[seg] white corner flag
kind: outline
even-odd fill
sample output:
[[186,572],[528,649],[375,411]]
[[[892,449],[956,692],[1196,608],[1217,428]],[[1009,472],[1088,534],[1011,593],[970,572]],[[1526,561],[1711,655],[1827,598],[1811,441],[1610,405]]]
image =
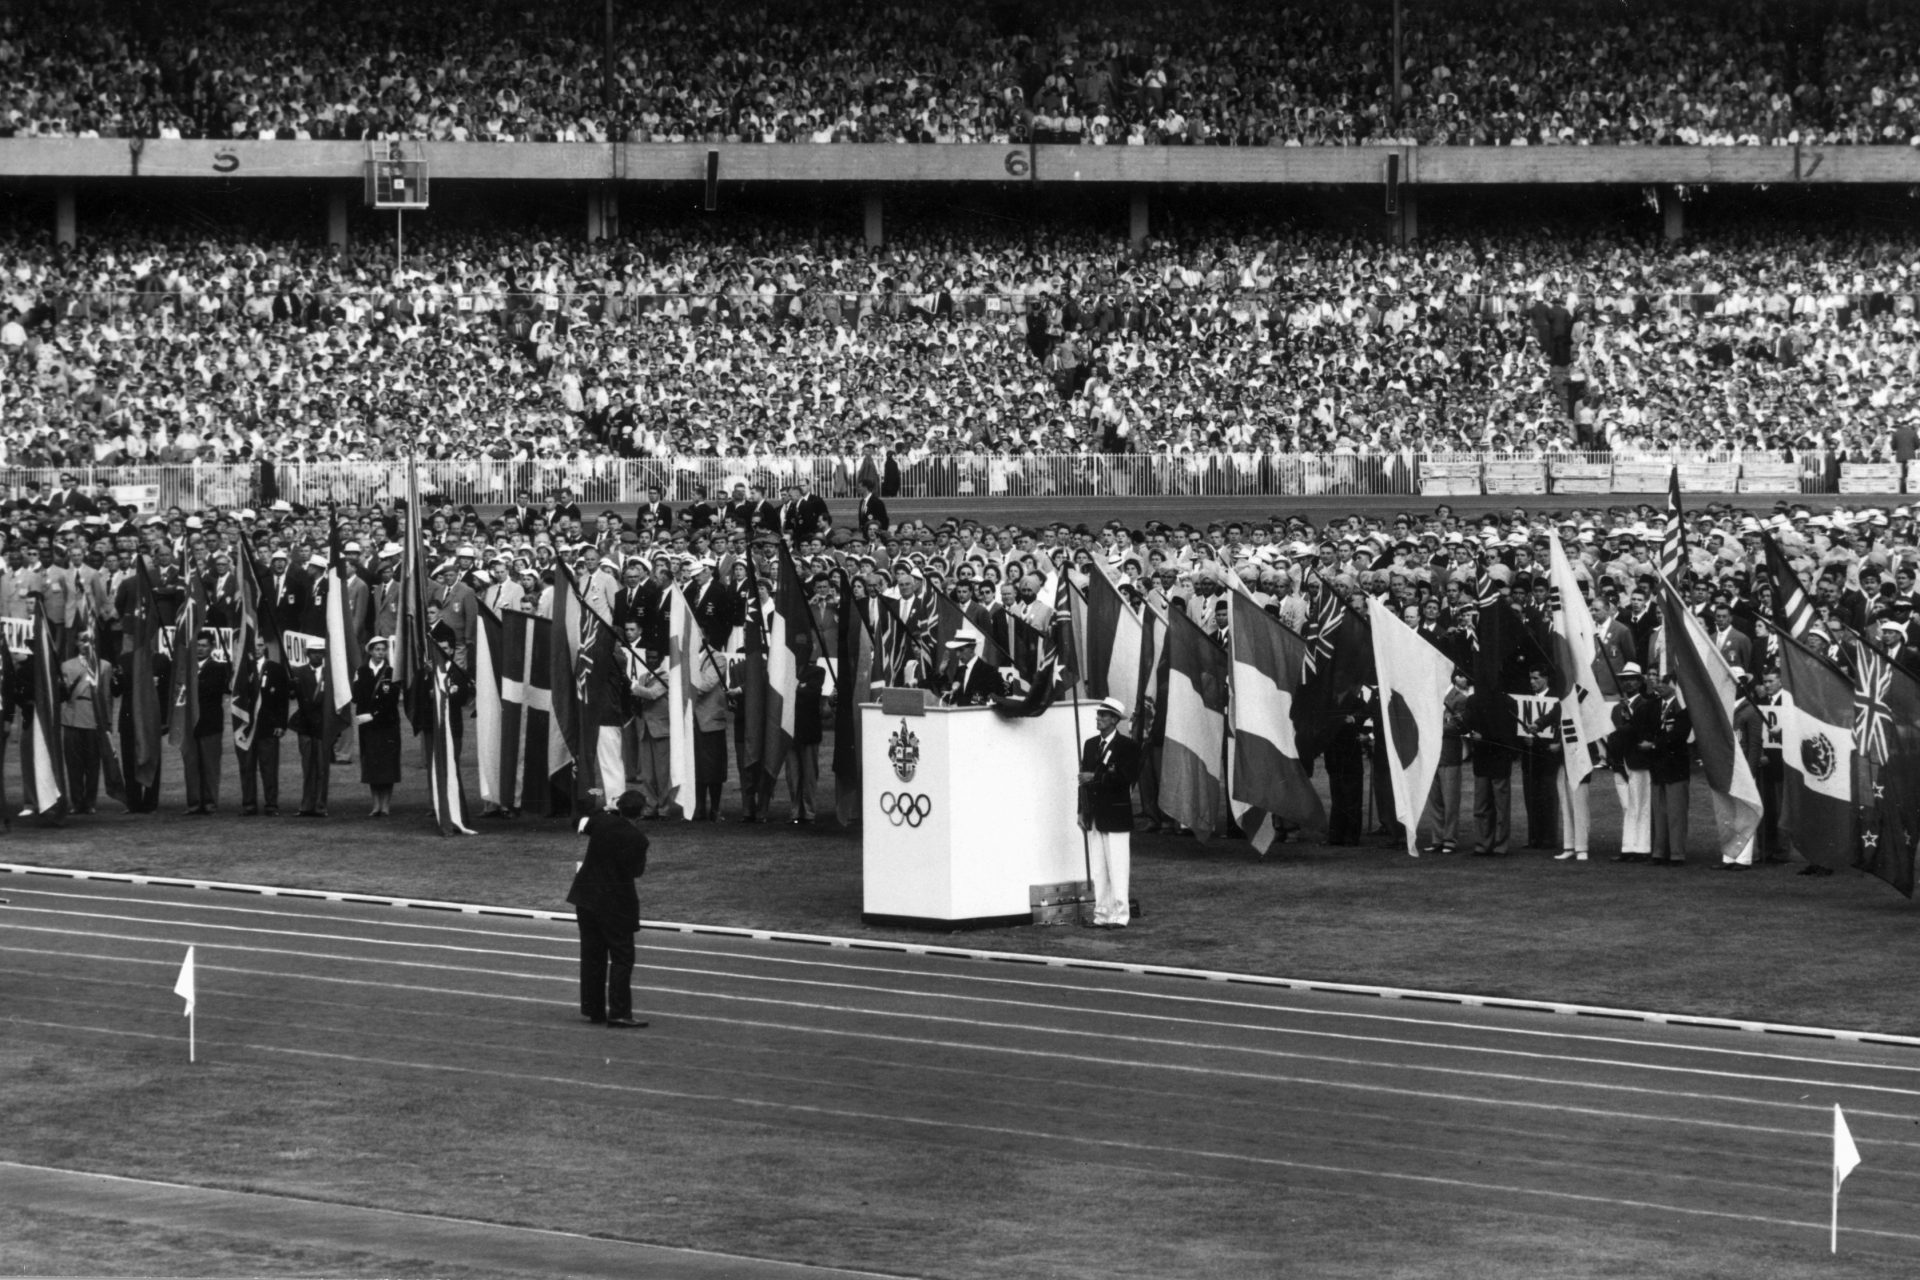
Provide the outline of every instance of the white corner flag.
[[190,1040],[190,1062],[195,1060],[194,1027],[195,1022],[196,992],[195,949],[190,946],[182,965],[173,992],[185,1000],[184,1016],[189,1018]]
[[1861,1164],[1861,1158],[1840,1107],[1837,1103],[1834,1108],[1834,1170],[1832,1200],[1832,1217],[1830,1251],[1837,1254],[1837,1227],[1838,1197],[1841,1184],[1854,1168]]

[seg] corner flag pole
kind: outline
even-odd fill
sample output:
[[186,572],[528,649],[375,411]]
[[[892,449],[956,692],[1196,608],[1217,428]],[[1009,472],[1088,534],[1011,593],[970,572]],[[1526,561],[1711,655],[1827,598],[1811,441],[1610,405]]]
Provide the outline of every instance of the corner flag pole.
[[189,1063],[196,1062],[196,986],[195,948],[190,946],[184,960],[173,992],[186,1001],[185,1015],[189,1018]]

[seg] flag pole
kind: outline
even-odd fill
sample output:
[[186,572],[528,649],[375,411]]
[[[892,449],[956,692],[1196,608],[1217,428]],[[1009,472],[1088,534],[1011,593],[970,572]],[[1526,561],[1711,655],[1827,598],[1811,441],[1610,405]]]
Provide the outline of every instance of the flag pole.
[[[1083,851],[1083,861],[1087,883],[1091,887],[1092,883],[1090,849],[1090,835],[1086,825],[1087,815],[1083,812],[1081,824]],[[1078,693],[1078,682],[1075,681],[1072,688],[1072,707],[1075,729],[1075,740],[1078,748],[1084,750],[1080,713],[1080,701]],[[1131,814],[1131,799],[1128,807]],[[1056,679],[1058,678],[1056,666]]]
[[189,1018],[189,1030],[190,1064],[196,1062],[196,1032],[197,1010],[190,1009],[188,1014]]
[[1838,1199],[1841,1179],[1837,1162],[1830,1170],[1832,1179],[1830,1237],[1830,1253],[1837,1254]]

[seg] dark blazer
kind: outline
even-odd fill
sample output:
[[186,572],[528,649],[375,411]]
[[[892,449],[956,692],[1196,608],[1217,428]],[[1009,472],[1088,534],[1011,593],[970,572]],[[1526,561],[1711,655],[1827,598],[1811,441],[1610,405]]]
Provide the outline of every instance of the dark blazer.
[[288,724],[298,735],[320,738],[326,731],[327,714],[326,703],[330,697],[321,674],[309,664],[301,664],[290,672],[292,703]]
[[1650,765],[1652,781],[1657,784],[1684,783],[1690,776],[1690,745],[1691,726],[1690,713],[1675,699],[1659,704],[1659,719],[1653,740],[1658,748]]
[[649,839],[627,818],[615,812],[602,811],[587,818],[583,829],[589,838],[585,856],[566,897],[580,914],[595,914],[637,932],[640,918],[636,882],[645,872]]
[[1639,747],[1640,742],[1657,742],[1660,725],[1660,702],[1658,698],[1644,692],[1630,699],[1623,698],[1615,704],[1612,712],[1615,729],[1607,740],[1610,758],[1629,769],[1652,769],[1656,752]]
[[711,577],[704,588],[688,585],[686,593],[691,611],[709,646],[724,649],[732,629],[741,622],[742,607],[732,588]]
[[886,503],[876,494],[863,497],[858,505],[855,518],[857,528],[863,530],[870,524],[876,524],[883,528],[890,528]]
[[1105,832],[1127,832],[1133,828],[1131,789],[1141,771],[1141,758],[1138,745],[1130,738],[1116,731],[1107,749],[1103,750],[1099,736],[1090,737],[1083,745],[1080,772],[1093,774],[1092,780],[1081,784],[1079,791],[1079,813],[1087,829]]
[[999,671],[984,659],[978,659],[956,674],[956,683],[951,692],[952,706],[974,706],[987,704],[992,698],[1006,695],[1005,682]]
[[230,663],[216,659],[210,659],[199,665],[197,670],[199,713],[197,721],[192,728],[195,737],[221,736],[225,729],[225,700],[231,679],[232,668]]
[[255,723],[256,736],[261,733],[274,734],[284,732],[289,726],[290,683],[286,663],[263,659],[260,669],[260,698]]
[[389,663],[376,673],[371,664],[363,665],[354,677],[352,686],[355,715],[370,716],[369,727],[399,726],[400,721],[400,689],[393,666]]

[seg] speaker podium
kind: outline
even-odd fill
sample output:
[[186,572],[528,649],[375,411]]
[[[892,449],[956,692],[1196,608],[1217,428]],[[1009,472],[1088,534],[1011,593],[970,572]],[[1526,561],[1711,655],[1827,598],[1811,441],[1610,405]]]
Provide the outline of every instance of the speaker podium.
[[951,708],[924,704],[915,691],[886,690],[879,705],[862,706],[863,922],[952,928],[989,927],[1032,922],[1036,887],[1086,881],[1086,867],[1076,810],[1079,743],[1072,704],[1058,704],[1035,718],[1008,718],[989,708]]

